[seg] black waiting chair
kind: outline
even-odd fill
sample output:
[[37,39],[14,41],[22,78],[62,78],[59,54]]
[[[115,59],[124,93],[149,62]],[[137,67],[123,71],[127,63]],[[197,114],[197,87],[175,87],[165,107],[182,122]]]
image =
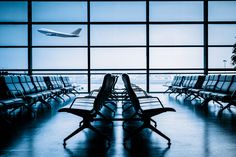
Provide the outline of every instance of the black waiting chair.
[[[75,98],[71,105],[68,107],[66,107],[59,109],[59,112],[65,112],[73,114],[82,118],[82,121],[80,122],[81,126],[65,138],[63,143],[64,147],[66,145],[66,141],[72,137],[77,134],[81,131],[87,128],[92,130],[100,135],[106,139],[110,142],[110,139],[100,131],[91,124],[92,122],[96,120],[96,117],[101,117],[101,120],[104,121],[108,120],[109,117],[105,117],[101,112],[104,107],[104,104],[108,103],[106,101],[110,95],[111,94],[112,82],[113,81],[112,76],[111,74],[106,74],[104,78],[103,83],[96,97],[79,97]],[[93,99],[93,105],[81,106],[75,102],[80,99]]]
[[[153,108],[153,107],[149,109],[143,109],[140,104],[140,101],[137,96],[131,85],[131,83],[128,75],[127,74],[123,74],[122,77],[126,90],[130,99],[130,101],[137,115],[139,116],[143,123],[141,127],[137,128],[134,132],[125,138],[124,141],[125,142],[133,137],[141,131],[146,128],[148,128],[155,132],[164,138],[168,141],[168,145],[172,144],[171,143],[170,141],[171,141],[169,137],[168,137],[156,128],[155,127],[151,125],[151,118],[162,113],[170,111],[174,111],[175,113],[175,109],[167,107],[165,107],[161,104],[160,103],[160,107]],[[132,120],[132,119],[133,118],[129,119]]]

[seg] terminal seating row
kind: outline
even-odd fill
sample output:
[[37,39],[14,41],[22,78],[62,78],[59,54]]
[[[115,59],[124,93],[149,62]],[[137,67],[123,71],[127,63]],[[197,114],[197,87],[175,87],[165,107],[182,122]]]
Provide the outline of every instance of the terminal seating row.
[[[194,75],[192,76],[175,76],[171,84],[167,90],[171,93],[178,93],[177,97],[180,95],[184,94],[186,95],[185,100],[186,100],[191,97],[192,97],[191,101],[197,98],[203,100],[202,104],[203,106],[207,106],[208,102],[213,101],[217,103],[221,106],[219,113],[222,113],[225,109],[230,107],[232,105],[236,106],[236,76],[234,75],[210,75],[202,76],[198,75]],[[228,103],[226,105],[222,104],[224,103]]]
[[[13,75],[8,75],[4,76],[0,76],[0,112],[1,118],[8,120],[7,119],[8,113],[11,113],[17,109],[21,108],[26,109],[34,114],[32,106],[38,102],[40,102],[49,108],[51,108],[51,104],[49,104],[48,100],[50,99],[54,99],[58,101],[56,97],[63,99],[62,95],[65,94],[73,93],[74,90],[76,90],[68,80],[68,76],[59,77],[57,76],[47,76],[45,77],[41,76]],[[63,80],[67,80],[67,82],[65,81]]]
[[[152,119],[153,116],[169,111],[176,111],[171,108],[165,108],[162,104],[158,98],[150,96],[144,91],[139,87],[135,85],[130,83],[129,77],[127,74],[123,74],[122,77],[125,87],[120,95],[120,88],[117,93],[115,86],[118,78],[119,77],[111,74],[105,74],[102,85],[99,89],[93,91],[87,96],[82,97],[78,97],[69,105],[60,109],[59,112],[65,112],[73,114],[82,118],[82,121],[79,123],[80,127],[70,134],[64,139],[63,145],[66,146],[66,141],[83,130],[87,128],[92,130],[100,135],[110,143],[110,138],[104,134],[104,131],[95,127],[91,122],[97,121],[101,121],[111,123],[114,121],[123,121],[123,127],[126,132],[127,130],[124,124],[135,121],[143,122],[142,126],[137,128],[131,132],[128,131],[129,135],[124,138],[124,144],[128,140],[132,138],[141,131],[147,127],[163,137],[168,140],[168,144],[170,145],[170,139],[156,128],[156,126],[151,125],[151,122],[157,123]],[[117,111],[117,104],[120,99],[116,99],[121,95],[123,98],[123,104],[121,109],[123,113],[129,110],[133,110],[132,114],[121,114],[124,116],[121,118],[115,114]],[[155,102],[155,106],[152,106],[147,109],[140,106],[141,103],[145,104],[149,104]],[[137,97],[136,93],[133,92],[134,90],[141,95],[141,96]],[[141,100],[145,98],[145,101]],[[142,95],[139,93],[142,92]]]

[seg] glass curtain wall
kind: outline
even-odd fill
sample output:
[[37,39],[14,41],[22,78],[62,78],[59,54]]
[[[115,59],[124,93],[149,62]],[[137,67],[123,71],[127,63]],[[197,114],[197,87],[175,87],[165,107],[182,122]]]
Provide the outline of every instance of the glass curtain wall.
[[[188,74],[229,73],[235,73],[230,58],[232,54],[232,47],[236,40],[236,1],[231,0],[227,1],[185,0],[180,1],[176,0],[172,0],[168,1],[164,0],[114,1],[87,1],[80,0],[76,1],[0,1],[0,66],[1,70],[6,70],[13,73],[26,73],[36,75],[70,75],[75,83],[84,85],[84,91],[88,92],[100,86],[104,74],[109,72],[119,74],[126,73],[130,74],[131,81],[139,85],[143,88],[150,92],[162,92],[166,90],[163,84],[169,83],[175,75]],[[69,34],[73,32],[79,28],[82,29],[78,37],[59,37],[41,33],[39,30],[46,29]]]

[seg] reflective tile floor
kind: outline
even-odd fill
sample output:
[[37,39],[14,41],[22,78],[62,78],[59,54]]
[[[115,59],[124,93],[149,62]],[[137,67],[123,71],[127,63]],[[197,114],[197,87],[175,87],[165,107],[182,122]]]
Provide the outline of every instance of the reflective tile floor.
[[77,128],[81,119],[73,115],[66,113],[57,113],[58,106],[50,111],[46,110],[35,118],[20,121],[12,126],[8,126],[0,131],[0,156],[15,157],[15,156],[26,157],[87,157],[174,157],[236,157],[236,107],[232,107],[231,110],[226,110],[220,118],[216,113],[220,109],[218,105],[211,103],[206,111],[199,107],[199,102],[195,101],[190,104],[189,102],[183,102],[183,97],[178,97],[177,101],[174,94],[170,96],[167,93],[158,95],[165,106],[171,107],[175,108],[177,112],[169,112],[159,115],[154,118],[158,123],[156,127],[172,139],[172,146],[168,148],[166,140],[147,129],[136,136],[132,140],[128,142],[125,148],[123,144],[123,139],[126,134],[123,130],[121,122],[114,122],[113,128],[111,124],[101,124],[95,123],[94,125],[100,129],[112,139],[111,146],[107,147],[106,142],[96,134],[91,131],[86,129],[74,137],[68,140],[66,148],[63,147],[63,139],[74,130]]

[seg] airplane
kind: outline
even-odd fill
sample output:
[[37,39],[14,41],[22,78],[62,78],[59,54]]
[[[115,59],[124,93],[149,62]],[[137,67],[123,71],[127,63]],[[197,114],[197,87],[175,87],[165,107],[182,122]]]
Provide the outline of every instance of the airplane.
[[82,28],[79,28],[74,31],[71,33],[65,33],[52,30],[44,28],[40,28],[39,30],[38,28],[38,32],[39,32],[46,35],[46,36],[50,36],[63,37],[79,37],[79,33],[81,32]]

